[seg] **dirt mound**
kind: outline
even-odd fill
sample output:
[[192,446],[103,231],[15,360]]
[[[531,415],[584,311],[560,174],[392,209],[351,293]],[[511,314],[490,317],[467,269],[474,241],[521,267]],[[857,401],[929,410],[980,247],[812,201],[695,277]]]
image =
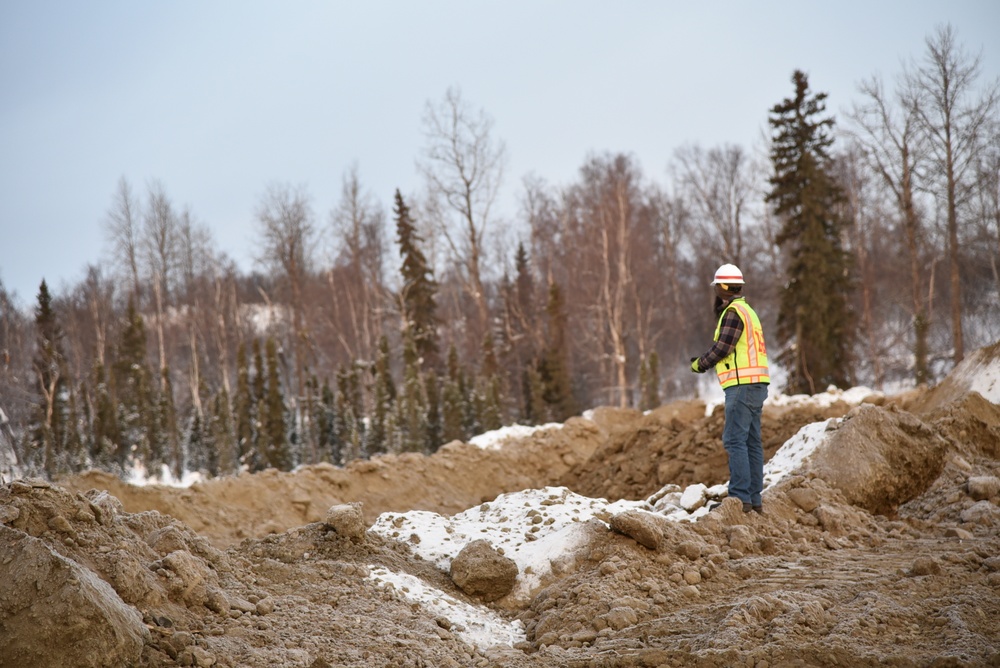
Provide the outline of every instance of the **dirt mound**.
[[808,470],[841,491],[848,502],[875,514],[892,515],[899,506],[924,492],[941,473],[948,442],[936,430],[911,414],[893,408],[887,409],[866,405],[854,410],[841,422],[826,443],[810,460]]
[[366,460],[356,460],[341,468],[326,464],[307,466],[291,474],[270,470],[251,475],[213,479],[182,489],[159,486],[132,486],[109,474],[95,471],[61,481],[68,489],[82,492],[93,488],[106,490],[121,500],[130,512],[156,510],[177,518],[220,547],[228,547],[247,537],[261,537],[322,519],[330,506],[348,502],[362,502],[366,523],[371,524],[382,512],[416,510],[455,513],[495,497],[502,492],[556,484],[572,466],[587,459],[608,436],[602,423],[574,417],[565,424],[535,430],[529,438],[517,438],[518,448],[482,447],[456,442],[444,446],[431,457],[417,454],[388,455]]
[[[652,494],[660,502],[726,479],[720,436],[722,415],[706,415],[701,402],[671,404],[648,414],[608,409],[528,434],[511,430],[508,443],[450,444],[432,456],[385,457],[340,468],[320,465],[285,475],[272,471],[178,489],[128,486],[97,473],[56,484],[19,480],[0,487],[0,666],[405,666],[630,668],[644,666],[1000,666],[1000,408],[980,383],[996,369],[996,360],[980,365],[968,392],[929,392],[876,406],[772,406],[764,421],[769,459],[790,462],[771,477],[762,514],[744,512],[732,498],[711,511],[697,503],[668,516],[642,500]],[[419,556],[431,542],[443,551],[439,561]],[[426,518],[438,518],[439,535],[420,532]],[[572,500],[588,502],[594,511],[576,518]],[[460,515],[470,522],[462,535],[454,528]],[[524,565],[527,545],[540,561]]]
[[[676,484],[682,487],[699,482],[710,486],[726,482],[729,476],[727,455],[721,445],[721,437],[724,424],[724,408],[718,405],[710,416],[705,416],[705,405],[699,401],[686,401],[669,404],[646,414],[633,412],[627,428],[621,428],[623,417],[619,416],[617,432],[608,431],[607,441],[586,460],[574,467],[561,479],[560,483],[584,495],[612,499],[646,499],[665,485]],[[766,459],[770,457],[803,425],[845,415],[853,406],[842,401],[836,401],[825,407],[811,405],[784,407],[766,406],[762,417],[762,437]]]

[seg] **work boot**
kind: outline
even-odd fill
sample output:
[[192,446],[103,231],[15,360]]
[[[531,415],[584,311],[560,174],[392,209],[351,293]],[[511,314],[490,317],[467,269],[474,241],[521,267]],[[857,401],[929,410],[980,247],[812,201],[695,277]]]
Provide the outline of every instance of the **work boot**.
[[763,511],[761,504],[756,506],[752,506],[752,511],[757,513],[760,514],[764,514]]
[[750,502],[743,502],[742,507],[743,512],[746,513],[750,513],[753,508]]

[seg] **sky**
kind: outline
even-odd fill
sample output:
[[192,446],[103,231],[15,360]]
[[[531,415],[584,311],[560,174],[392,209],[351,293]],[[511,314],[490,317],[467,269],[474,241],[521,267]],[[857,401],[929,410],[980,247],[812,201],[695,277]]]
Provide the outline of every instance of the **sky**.
[[608,152],[633,154],[649,180],[665,182],[667,164],[680,146],[738,144],[751,151],[766,131],[768,109],[792,94],[791,72],[805,70],[814,91],[828,93],[828,111],[838,117],[857,99],[857,83],[877,74],[891,82],[906,61],[923,56],[925,38],[939,26],[950,22],[969,53],[983,53],[983,81],[1000,77],[1000,4],[994,0],[847,0],[825,4],[786,0],[692,2],[560,0],[549,1],[387,0],[369,2],[236,0],[149,2],[126,0],[3,0],[0,4],[0,280],[22,306],[33,305],[42,278],[57,295],[81,281],[89,265],[107,268],[113,261],[104,226],[120,178],[144,200],[151,185],[159,184],[173,203],[211,231],[215,244],[245,271],[254,269],[260,235],[254,213],[269,185],[288,185],[308,193],[317,225],[324,228],[340,196],[342,178],[355,166],[363,188],[389,213],[396,188],[409,198],[420,196],[424,184],[415,164],[426,144],[422,122],[427,105],[440,103],[449,87],[459,89],[465,102],[493,118],[493,138],[506,146],[507,159],[497,221],[516,226],[522,179],[531,173],[556,186],[573,182],[588,155]]

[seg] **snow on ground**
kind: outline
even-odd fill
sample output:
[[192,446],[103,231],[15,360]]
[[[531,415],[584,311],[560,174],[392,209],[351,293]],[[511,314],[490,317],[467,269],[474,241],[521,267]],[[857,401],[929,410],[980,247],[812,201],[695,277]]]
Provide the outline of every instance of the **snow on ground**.
[[961,362],[950,374],[950,379],[958,385],[967,385],[970,391],[978,392],[986,399],[993,403],[1000,403],[1000,361],[987,358],[983,348]]
[[387,587],[391,586],[410,600],[419,604],[432,615],[444,617],[452,623],[451,630],[457,633],[467,642],[482,650],[498,644],[511,645],[526,640],[523,624],[518,620],[509,622],[487,608],[470,605],[425,584],[417,578],[408,574],[395,573],[382,567],[371,566],[369,579]]
[[468,443],[481,449],[494,450],[502,448],[505,443],[522,439],[538,431],[556,428],[561,429],[563,425],[558,423],[551,423],[537,426],[512,425],[478,435],[472,438]]
[[167,465],[161,465],[159,475],[147,472],[144,466],[138,463],[134,463],[127,470],[127,482],[134,486],[159,485],[174,487],[189,487],[196,483],[203,482],[206,478],[201,472],[193,471],[185,471],[179,479],[175,477]]

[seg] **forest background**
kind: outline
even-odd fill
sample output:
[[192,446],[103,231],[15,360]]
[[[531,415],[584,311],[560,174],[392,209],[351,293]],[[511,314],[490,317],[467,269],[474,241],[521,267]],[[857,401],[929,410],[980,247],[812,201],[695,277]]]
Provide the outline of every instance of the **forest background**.
[[[835,118],[802,72],[793,73],[788,97],[768,110],[771,135],[760,147],[687,145],[677,148],[663,184],[648,178],[630,154],[592,153],[567,185],[555,186],[531,175],[523,178],[516,226],[495,216],[506,156],[490,117],[453,88],[427,105],[422,122],[426,144],[418,160],[426,189],[383,203],[365,188],[355,168],[343,175],[339,202],[330,212],[316,212],[305,188],[273,182],[256,202],[258,270],[242,273],[189,207],[178,208],[160,181],[138,190],[124,175],[110,198],[104,230],[112,256],[88,268],[85,280],[54,295],[42,279],[31,312],[22,311],[0,284],[0,430],[7,474],[13,471],[52,477],[93,467],[179,478],[192,471],[211,476],[408,451],[432,452],[445,443],[504,425],[560,421],[596,404],[649,408],[696,391],[688,360],[708,348],[715,323],[709,280],[719,263],[735,262],[747,276],[747,298],[760,315],[783,390],[810,393],[859,383],[886,390],[935,381],[971,349],[1000,339],[1000,82],[982,80],[980,56],[967,50],[951,26],[941,26],[892,80],[874,76],[860,84],[850,112]],[[333,256],[321,255],[321,238],[333,242]]]

